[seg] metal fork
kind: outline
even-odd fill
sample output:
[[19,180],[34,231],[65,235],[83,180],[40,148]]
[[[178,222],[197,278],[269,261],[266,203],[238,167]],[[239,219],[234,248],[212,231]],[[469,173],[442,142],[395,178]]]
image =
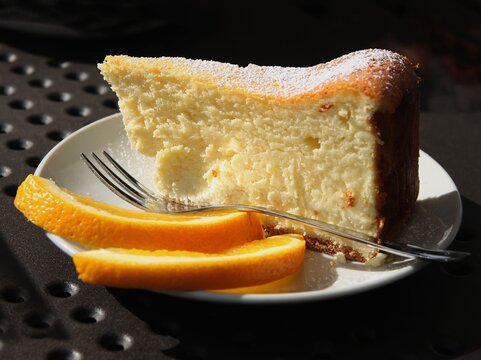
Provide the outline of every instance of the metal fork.
[[167,197],[157,194],[138,181],[104,150],[103,154],[109,165],[93,152],[92,156],[98,166],[93,163],[85,154],[81,153],[81,158],[96,177],[114,193],[129,203],[143,210],[151,212],[174,214],[187,213],[193,213],[207,211],[227,210],[253,212],[279,217],[301,223],[344,238],[358,242],[387,253],[407,258],[413,258],[441,262],[450,262],[460,260],[471,254],[466,252],[441,249],[427,249],[415,245],[390,241],[378,244],[376,238],[354,231],[343,228],[317,220],[262,207],[238,204],[198,206],[188,203],[181,203],[173,201]]

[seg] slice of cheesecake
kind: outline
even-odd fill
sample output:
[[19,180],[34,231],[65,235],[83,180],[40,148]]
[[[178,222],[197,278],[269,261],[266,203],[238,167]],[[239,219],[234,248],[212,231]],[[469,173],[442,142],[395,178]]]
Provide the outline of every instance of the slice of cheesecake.
[[[351,53],[327,63],[305,68],[249,65],[245,67],[211,61],[193,60],[182,58],[136,58],[125,56],[108,56],[99,67],[104,77],[118,96],[125,127],[133,148],[141,153],[156,157],[155,181],[159,191],[179,201],[200,204],[238,203],[259,205],[313,218],[370,235],[381,240],[392,236],[413,209],[418,193],[418,155],[419,100],[418,79],[412,65],[404,56],[385,50],[370,49]],[[304,234],[310,247],[329,254],[343,253],[348,260],[379,262],[382,257],[370,248],[294,223],[266,216],[263,221],[268,234],[291,232]]]

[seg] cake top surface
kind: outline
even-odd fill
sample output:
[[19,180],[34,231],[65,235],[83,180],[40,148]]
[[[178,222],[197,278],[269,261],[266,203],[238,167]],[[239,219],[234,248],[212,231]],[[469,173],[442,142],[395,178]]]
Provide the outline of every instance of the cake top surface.
[[207,60],[193,60],[180,57],[136,58],[125,56],[107,56],[104,63],[99,65],[104,75],[110,66],[122,65],[140,69],[147,72],[158,73],[169,73],[181,76],[190,76],[204,82],[211,82],[217,86],[262,96],[290,99],[306,96],[321,95],[334,90],[355,90],[360,91],[376,99],[387,98],[392,101],[401,96],[401,92],[417,83],[413,66],[407,58],[399,54],[387,50],[377,49],[368,49],[354,52],[328,62],[309,67],[258,66],[253,64],[243,67],[237,65]]

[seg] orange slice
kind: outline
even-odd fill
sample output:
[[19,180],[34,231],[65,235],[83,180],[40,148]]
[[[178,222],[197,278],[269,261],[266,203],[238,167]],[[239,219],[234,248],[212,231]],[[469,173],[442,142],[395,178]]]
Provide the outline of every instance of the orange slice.
[[124,209],[103,203],[90,198],[76,194],[59,187],[52,181],[30,174],[18,188],[14,204],[31,222],[49,232],[91,247],[109,247],[132,248],[148,250],[166,249],[171,250],[183,250],[205,252],[218,252],[254,240],[262,239],[264,235],[260,219],[257,214],[241,212],[205,213],[201,215],[182,215],[160,214]]
[[100,249],[77,253],[73,258],[78,273],[81,280],[87,283],[126,288],[136,288],[183,291],[192,290],[207,290],[233,288],[256,285],[274,281],[295,273],[302,266],[305,250],[305,243],[301,235],[280,235],[261,240],[252,241],[216,254],[211,254],[183,251],[171,251],[163,250],[151,251],[116,249]]

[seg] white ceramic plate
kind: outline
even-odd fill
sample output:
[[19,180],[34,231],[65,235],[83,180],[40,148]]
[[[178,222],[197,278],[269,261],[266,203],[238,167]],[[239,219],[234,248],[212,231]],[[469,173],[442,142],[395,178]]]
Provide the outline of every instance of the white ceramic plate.
[[[237,303],[280,303],[327,299],[369,290],[398,280],[420,269],[425,264],[420,261],[402,259],[377,268],[372,268],[356,263],[337,263],[332,267],[332,258],[316,252],[308,251],[302,270],[295,276],[262,286],[222,292],[197,291],[193,292],[167,292],[173,296],[210,301]],[[93,176],[80,159],[79,154],[107,150],[137,177],[147,185],[154,188],[152,181],[153,160],[132,151],[123,128],[120,114],[115,114],[83,128],[66,138],[50,151],[37,168],[36,174],[53,180],[59,185],[81,194],[91,196],[99,200],[129,208],[134,208],[113,194]],[[457,232],[461,221],[462,209],[459,192],[450,177],[439,164],[425,153],[421,151],[420,160],[420,192],[414,215],[409,223],[405,225],[397,240],[432,248],[447,248]],[[47,234],[53,243],[70,256],[82,249],[79,245],[51,234]]]

